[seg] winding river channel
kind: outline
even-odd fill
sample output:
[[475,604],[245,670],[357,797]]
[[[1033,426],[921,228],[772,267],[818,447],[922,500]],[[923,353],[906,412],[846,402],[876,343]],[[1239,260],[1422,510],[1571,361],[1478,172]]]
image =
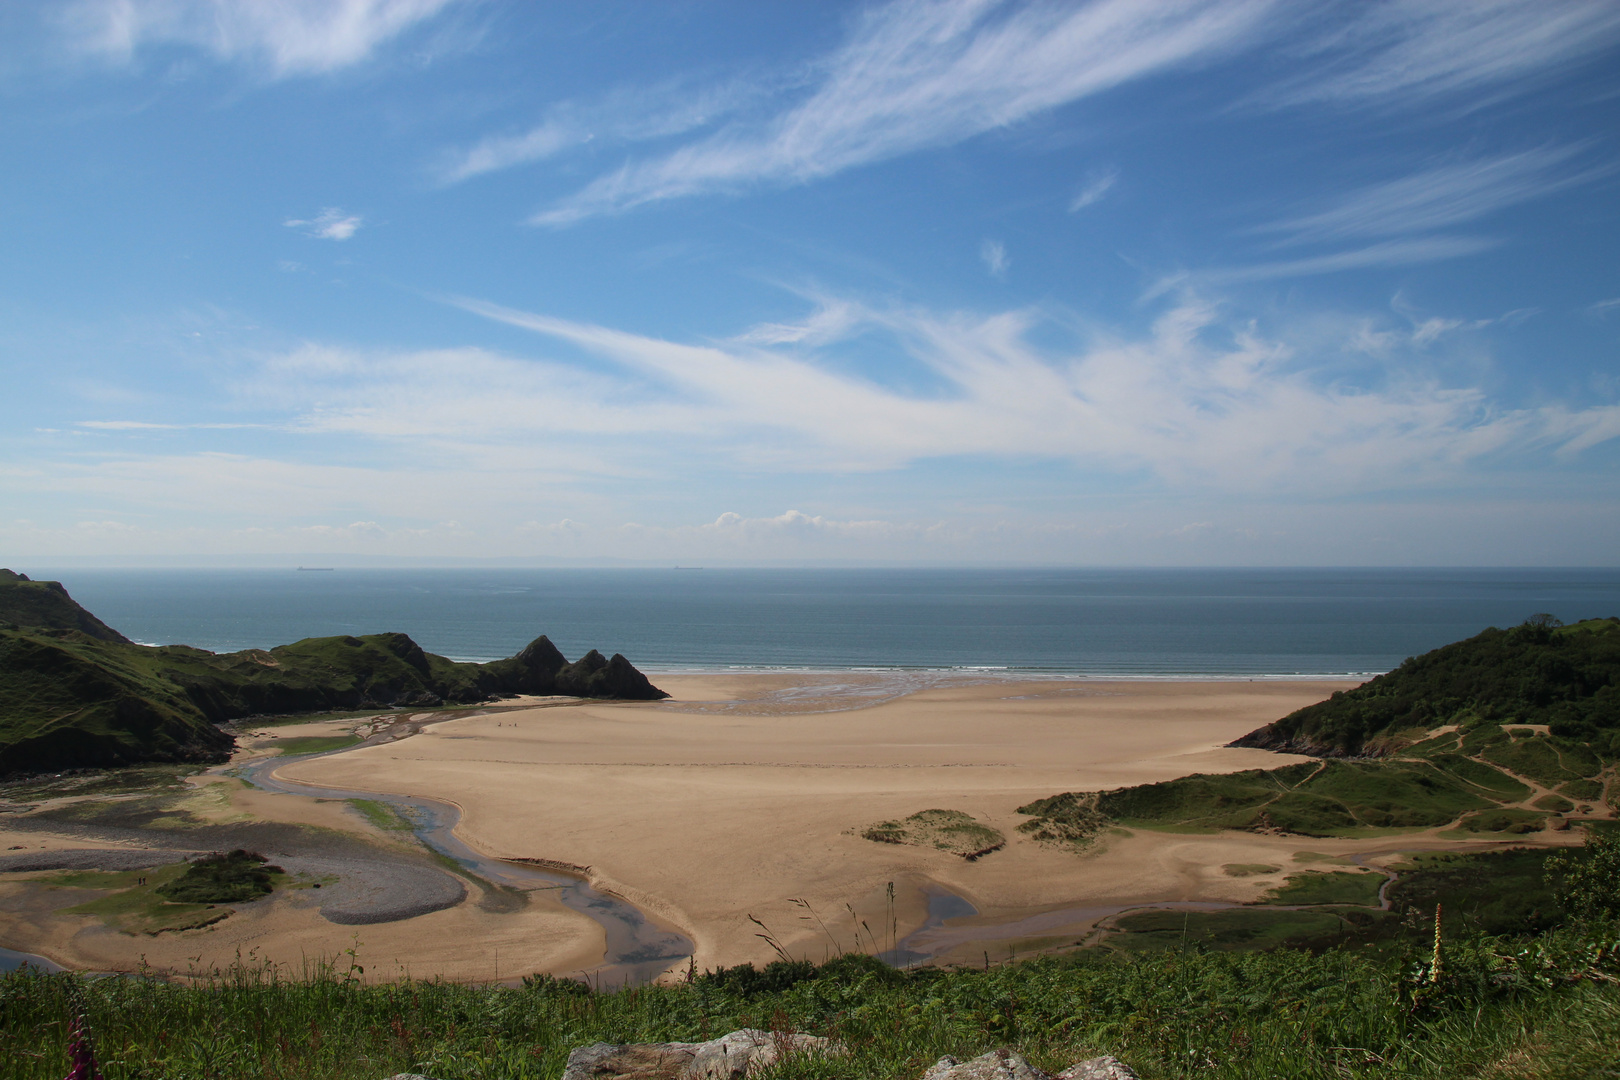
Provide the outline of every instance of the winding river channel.
[[276,770],[291,763],[344,752],[340,750],[321,754],[271,757],[230,770],[258,788],[271,792],[337,800],[364,799],[386,804],[411,824],[413,833],[430,849],[452,860],[472,876],[497,885],[528,891],[555,890],[562,904],[596,921],[604,930],[607,946],[602,963],[584,974],[600,987],[645,983],[692,955],[693,943],[683,935],[658,925],[628,901],[594,889],[581,877],[502,860],[477,851],[453,834],[462,814],[454,805],[426,797],[328,788],[277,777]]

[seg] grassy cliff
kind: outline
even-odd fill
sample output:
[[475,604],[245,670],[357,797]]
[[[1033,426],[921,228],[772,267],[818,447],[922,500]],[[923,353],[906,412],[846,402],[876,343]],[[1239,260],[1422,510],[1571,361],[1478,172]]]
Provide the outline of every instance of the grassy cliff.
[[1553,734],[1587,743],[1602,752],[1620,755],[1620,619],[1587,620],[1566,627],[1544,615],[1509,630],[1490,628],[1475,636],[1407,660],[1394,670],[1352,690],[1335,693],[1330,699],[1297,711],[1238,740],[1232,745],[1291,751],[1319,756],[1376,756],[1397,750],[1417,733],[1445,725],[1475,721],[1550,725]]
[[222,761],[233,741],[195,708],[178,685],[162,676],[161,669],[140,646],[98,640],[75,630],[0,630],[0,775],[148,761]]
[[57,582],[35,582],[7,571],[0,572],[0,775],[152,761],[223,761],[233,741],[215,725],[227,720],[256,715],[470,703],[510,694],[555,694],[648,701],[666,696],[619,654],[607,659],[594,650],[572,664],[542,635],[513,658],[486,664],[460,663],[426,652],[403,633],[312,638],[271,649],[218,654],[182,645],[152,647],[133,644],[78,605]]
[[95,639],[128,644],[128,639],[108,626],[71,599],[64,587],[58,582],[31,581],[27,576],[7,569],[0,569],[0,628],[35,628],[75,630]]

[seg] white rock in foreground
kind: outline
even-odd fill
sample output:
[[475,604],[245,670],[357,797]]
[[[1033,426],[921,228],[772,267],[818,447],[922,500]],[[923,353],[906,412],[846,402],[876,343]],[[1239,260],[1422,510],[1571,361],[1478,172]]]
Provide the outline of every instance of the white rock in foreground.
[[1018,1054],[1004,1049],[997,1049],[964,1062],[950,1056],[943,1057],[923,1074],[922,1080],[1139,1080],[1133,1070],[1112,1056],[1103,1056],[1074,1063],[1054,1077],[1029,1063]]
[[[706,1042],[613,1044],[600,1042],[571,1051],[561,1080],[745,1080],[750,1071],[772,1065],[788,1054],[843,1055],[844,1049],[825,1038],[799,1034],[778,1034],[756,1029],[743,1029]],[[1000,1048],[963,1062],[946,1055],[924,1073],[920,1080],[1139,1080],[1134,1071],[1111,1055],[1078,1061],[1054,1076],[1028,1063],[1020,1054]],[[387,1080],[430,1080],[416,1074],[397,1074]]]
[[574,1050],[569,1057],[561,1080],[743,1080],[750,1070],[772,1065],[785,1054],[835,1054],[843,1052],[826,1038],[800,1034],[777,1034],[756,1029],[743,1029],[703,1043],[648,1043],[615,1045],[603,1042]]

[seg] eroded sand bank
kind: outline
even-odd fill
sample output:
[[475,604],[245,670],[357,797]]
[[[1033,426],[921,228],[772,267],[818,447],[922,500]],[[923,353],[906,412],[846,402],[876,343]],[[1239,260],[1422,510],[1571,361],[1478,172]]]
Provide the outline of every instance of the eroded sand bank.
[[[500,857],[552,859],[591,867],[592,880],[693,937],[698,967],[772,959],[753,915],[792,953],[812,957],[854,945],[856,917],[885,945],[887,883],[895,882],[899,936],[923,924],[926,889],[943,888],[972,901],[983,924],[1044,912],[1165,899],[1249,899],[1271,882],[1220,876],[1221,863],[1275,861],[1304,846],[1330,851],[1333,844],[1248,835],[1213,838],[1141,834],[1085,856],[1038,846],[1017,834],[1017,806],[1054,793],[1158,781],[1194,772],[1273,767],[1298,759],[1221,744],[1351,683],[1288,681],[1243,682],[930,680],[934,685],[904,683],[891,676],[660,676],[673,701],[635,704],[590,703],[474,717],[434,725],[408,740],[290,764],[281,775],[314,784],[434,797],[462,808],[461,838]],[[963,811],[1007,836],[1007,847],[972,863],[945,851],[872,842],[859,835],[865,826],[932,808]]]

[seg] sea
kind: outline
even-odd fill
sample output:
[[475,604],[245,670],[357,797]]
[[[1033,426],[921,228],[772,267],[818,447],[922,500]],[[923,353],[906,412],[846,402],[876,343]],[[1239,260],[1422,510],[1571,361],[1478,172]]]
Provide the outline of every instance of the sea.
[[184,643],[215,651],[266,648],[313,636],[402,631],[430,651],[461,660],[485,661],[511,655],[542,633],[572,659],[593,648],[624,655],[646,672],[761,671],[920,671],[1042,676],[1277,678],[1373,675],[1435,647],[1544,612],[1566,621],[1620,615],[1620,569],[331,569],[99,569],[17,566],[33,578],[60,580],[80,603],[132,639],[149,644]]

